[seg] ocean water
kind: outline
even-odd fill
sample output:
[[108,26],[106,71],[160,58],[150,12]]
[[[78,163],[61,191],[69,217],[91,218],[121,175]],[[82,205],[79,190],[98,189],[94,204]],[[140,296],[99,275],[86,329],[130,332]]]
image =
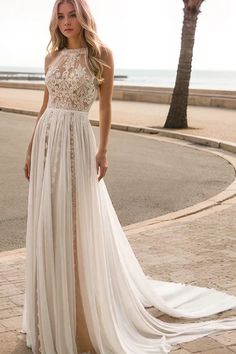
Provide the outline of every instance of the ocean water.
[[[176,71],[172,70],[144,70],[124,69],[116,70],[115,74],[122,75],[126,75],[129,77],[127,79],[117,80],[117,83],[122,84],[133,85],[148,86],[165,87],[169,87],[173,88],[175,83]],[[197,70],[191,72],[190,88],[201,89],[210,89],[223,90],[236,91],[236,71],[215,71]]]
[[[115,75],[125,75],[128,77],[124,79],[115,79],[115,84],[124,85],[152,86],[157,87],[168,87],[173,88],[175,82],[176,72],[175,70],[133,69],[115,69]],[[190,88],[223,90],[236,91],[236,71],[220,71],[198,70],[193,70],[191,74]],[[43,69],[36,67],[14,67],[0,66],[0,71],[12,71],[20,73],[24,72],[29,73],[34,73],[43,74]]]

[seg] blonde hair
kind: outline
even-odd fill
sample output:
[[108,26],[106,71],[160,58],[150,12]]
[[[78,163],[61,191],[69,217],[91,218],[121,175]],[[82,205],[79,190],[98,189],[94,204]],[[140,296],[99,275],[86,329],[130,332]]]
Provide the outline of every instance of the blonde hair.
[[74,6],[77,18],[82,28],[82,37],[87,46],[88,50],[88,62],[89,68],[94,74],[96,78],[99,85],[105,80],[102,77],[103,65],[109,67],[101,58],[101,54],[103,49],[107,52],[107,48],[98,36],[96,24],[86,0],[56,0],[53,7],[51,19],[49,27],[50,34],[51,38],[47,46],[48,53],[53,53],[62,49],[67,46],[67,39],[61,32],[58,26],[58,21],[57,14],[59,5],[65,2],[71,3]]

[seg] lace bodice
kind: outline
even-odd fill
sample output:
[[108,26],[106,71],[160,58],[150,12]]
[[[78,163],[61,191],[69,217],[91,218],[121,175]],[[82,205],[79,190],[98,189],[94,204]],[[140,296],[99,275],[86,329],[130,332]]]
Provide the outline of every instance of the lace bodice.
[[89,68],[87,58],[88,52],[87,48],[83,48],[69,49],[65,48],[60,51],[49,67],[45,77],[45,83],[49,92],[48,108],[57,108],[84,111],[89,111],[90,108],[97,96],[97,89],[98,87],[96,78]]

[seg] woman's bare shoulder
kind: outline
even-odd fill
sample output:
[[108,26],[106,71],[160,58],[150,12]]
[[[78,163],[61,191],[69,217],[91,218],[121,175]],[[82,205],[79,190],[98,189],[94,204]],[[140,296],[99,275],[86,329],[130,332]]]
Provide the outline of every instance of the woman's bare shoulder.
[[106,64],[111,65],[113,64],[113,53],[111,49],[106,45],[102,45],[104,46],[101,46],[101,58]]
[[100,49],[101,49],[101,56],[104,57],[109,56],[107,57],[112,56],[112,50],[106,45],[102,45]]
[[53,52],[49,52],[45,57],[45,71],[46,69],[46,72],[49,67],[59,54],[60,52],[60,50],[57,50]]
[[55,59],[58,55],[60,51],[58,50],[53,51],[55,52],[49,52],[45,57],[45,62],[48,63],[49,63]]

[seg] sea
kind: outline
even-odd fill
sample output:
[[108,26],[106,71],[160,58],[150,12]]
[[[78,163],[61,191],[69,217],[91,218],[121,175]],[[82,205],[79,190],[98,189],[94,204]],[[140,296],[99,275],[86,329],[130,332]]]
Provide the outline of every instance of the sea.
[[[115,70],[115,77],[114,84],[121,85],[162,87],[173,88],[174,86],[176,75],[176,70],[140,69],[127,69],[123,68]],[[221,71],[199,70],[193,70],[191,74],[190,88],[236,91],[236,71]],[[19,81],[43,81],[44,79],[43,69],[35,67],[18,67],[0,66],[0,81],[4,79],[4,73],[7,72],[8,80],[10,81],[15,80],[16,76],[22,75],[22,73],[26,74],[26,78]]]
[[[115,72],[115,74],[120,75],[127,75],[127,79],[122,80],[122,83],[129,85],[151,86],[160,87],[169,87],[173,88],[175,83],[176,75],[176,70],[148,70],[120,69]],[[196,70],[191,72],[190,88],[201,89],[226,90],[229,91],[236,91],[236,71],[216,71],[200,70]]]

